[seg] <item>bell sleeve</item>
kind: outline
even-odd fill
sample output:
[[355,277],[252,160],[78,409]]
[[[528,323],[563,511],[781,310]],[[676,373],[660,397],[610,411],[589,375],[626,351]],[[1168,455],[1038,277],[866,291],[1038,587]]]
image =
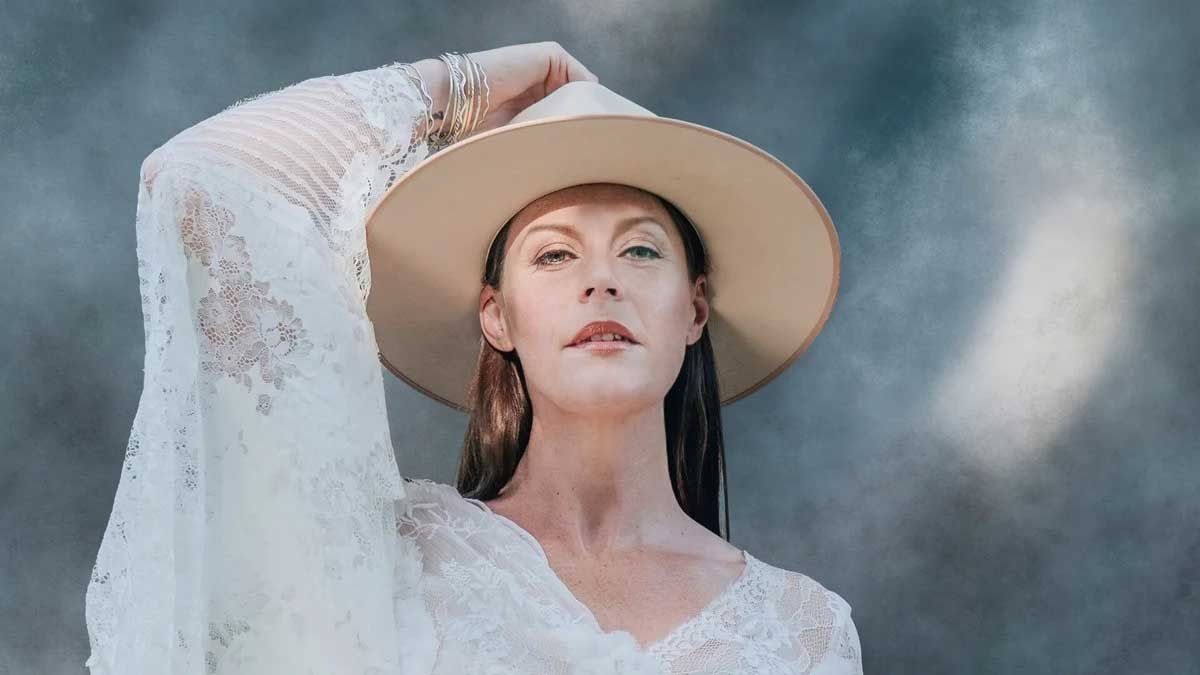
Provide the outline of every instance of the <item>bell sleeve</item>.
[[144,380],[111,512],[85,595],[90,675],[377,674],[428,672],[432,636],[416,595],[420,564],[416,547],[397,539],[395,501],[406,496],[389,436],[377,344],[364,307],[370,284],[364,217],[392,183],[428,153],[418,130],[426,112],[420,91],[397,64],[343,75],[317,77],[236,103],[175,136],[147,156],[141,167],[136,212],[137,259],[145,338]]

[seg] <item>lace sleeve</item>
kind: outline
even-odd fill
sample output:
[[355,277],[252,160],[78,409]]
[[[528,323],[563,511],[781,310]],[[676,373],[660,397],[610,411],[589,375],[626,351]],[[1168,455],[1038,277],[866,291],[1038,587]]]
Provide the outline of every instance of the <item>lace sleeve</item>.
[[817,668],[813,670],[813,675],[863,675],[859,637],[851,615],[852,608],[844,599],[831,592],[830,596],[831,604],[837,607],[837,620],[825,656]]
[[366,71],[314,78],[237,103],[171,138],[143,161],[136,206],[137,256],[146,345],[144,381],[111,513],[86,593],[91,675],[197,675],[325,673],[412,673],[427,642],[406,642],[397,625],[421,625],[414,617],[398,615],[403,593],[413,593],[415,547],[397,545],[394,500],[406,496],[392,450],[373,329],[364,309],[370,281],[364,217],[393,181],[428,153],[415,132],[425,110],[416,86],[394,64]]

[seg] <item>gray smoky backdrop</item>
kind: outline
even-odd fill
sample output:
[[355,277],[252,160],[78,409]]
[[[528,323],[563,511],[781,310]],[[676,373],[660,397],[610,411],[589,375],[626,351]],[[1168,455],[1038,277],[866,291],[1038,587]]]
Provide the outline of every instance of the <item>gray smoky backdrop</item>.
[[[739,2],[728,0],[313,2],[4,2],[0,6],[0,267],[3,271],[0,406],[0,674],[81,673],[89,652],[84,617],[85,590],[110,511],[141,389],[144,346],[133,227],[140,162],[158,144],[237,100],[312,77],[522,42],[557,40],[615,90],[662,115],[694,121],[748,139],[794,168],[820,196],[838,228],[843,254],[840,292],[825,330],[792,366],[764,388],[724,409],[733,543],[773,564],[806,573],[852,604],[867,673],[1200,673],[1200,87],[1200,3],[1181,2]],[[466,419],[387,374],[390,423],[402,473],[452,483]]]

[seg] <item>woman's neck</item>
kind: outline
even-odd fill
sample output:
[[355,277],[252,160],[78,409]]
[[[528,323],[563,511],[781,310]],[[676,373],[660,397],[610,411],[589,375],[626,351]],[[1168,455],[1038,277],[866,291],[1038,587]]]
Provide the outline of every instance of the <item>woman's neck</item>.
[[513,477],[493,504],[503,504],[506,511],[519,515],[523,523],[539,540],[581,557],[605,557],[658,546],[684,535],[694,523],[678,504],[673,491],[667,461],[663,408],[661,404],[606,418],[568,414],[560,410],[534,416],[529,443]]

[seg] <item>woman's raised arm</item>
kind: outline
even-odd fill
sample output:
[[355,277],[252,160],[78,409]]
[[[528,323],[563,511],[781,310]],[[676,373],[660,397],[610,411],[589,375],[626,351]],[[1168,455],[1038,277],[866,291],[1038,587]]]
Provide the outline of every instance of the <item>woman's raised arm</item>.
[[233,178],[252,190],[264,191],[306,210],[315,234],[323,236],[336,255],[349,257],[364,293],[369,289],[364,251],[358,248],[362,235],[352,218],[360,215],[361,207],[379,198],[390,184],[424,156],[425,101],[399,63],[337,76],[316,77],[241,101],[177,134],[149,155],[142,164],[141,179],[151,194],[161,172],[170,170],[199,182],[215,178]]
[[397,66],[348,74],[314,78],[231,106],[171,138],[143,161],[136,211],[137,253],[146,342],[143,391],[132,428],[110,517],[87,591],[86,612],[92,675],[359,673],[426,673],[436,646],[418,598],[419,551],[395,535],[395,501],[404,497],[387,425],[380,364],[364,301],[370,284],[363,217],[392,181],[422,158],[426,149],[417,126],[424,115],[421,93]]

